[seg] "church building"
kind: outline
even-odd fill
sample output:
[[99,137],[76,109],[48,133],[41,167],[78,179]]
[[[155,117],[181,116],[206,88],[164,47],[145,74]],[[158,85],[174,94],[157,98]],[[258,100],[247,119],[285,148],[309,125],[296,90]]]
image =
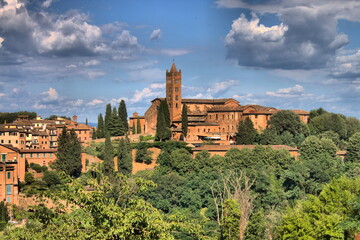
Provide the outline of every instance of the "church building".
[[[258,105],[242,105],[236,100],[232,98],[216,99],[192,99],[182,98],[182,74],[181,70],[177,70],[175,63],[173,63],[170,71],[166,70],[166,98],[169,107],[172,135],[175,140],[183,139],[181,128],[182,108],[185,103],[188,109],[188,132],[186,137],[186,141],[191,142],[200,142],[204,140],[211,140],[226,144],[232,141],[237,130],[237,126],[240,120],[244,120],[246,118],[250,118],[258,131],[262,131],[267,127],[267,122],[273,114],[281,110],[271,107],[266,107]],[[155,135],[156,131],[157,112],[161,103],[165,98],[155,98],[149,108],[145,113],[145,119],[143,128],[145,133]],[[302,122],[308,123],[309,117],[309,112],[301,110],[291,110],[297,114]]]

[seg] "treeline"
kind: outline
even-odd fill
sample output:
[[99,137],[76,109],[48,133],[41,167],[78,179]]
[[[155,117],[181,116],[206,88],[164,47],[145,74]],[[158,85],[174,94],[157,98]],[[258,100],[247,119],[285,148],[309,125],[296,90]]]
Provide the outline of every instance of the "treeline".
[[275,113],[268,122],[267,128],[265,129],[259,134],[256,130],[251,120],[247,118],[239,123],[236,135],[236,144],[250,144],[273,145],[285,144],[291,146],[299,146],[307,136],[313,135],[322,138],[330,138],[336,145],[340,149],[345,149],[350,138],[355,133],[360,131],[360,122],[358,119],[351,117],[347,117],[341,114],[329,113],[321,108],[310,112],[310,117],[308,125],[301,122],[298,115],[291,111],[285,110]]
[[100,138],[105,138],[108,133],[111,136],[122,136],[129,132],[129,128],[127,118],[128,117],[127,112],[126,105],[124,100],[121,100],[118,108],[114,107],[112,109],[112,107],[110,103],[106,105],[105,116],[104,118],[101,112],[98,116],[98,126],[96,132],[94,130],[93,139]]
[[3,124],[6,122],[6,123],[10,123],[14,121],[21,115],[26,115],[30,118],[28,119],[35,119],[37,115],[37,113],[33,112],[24,111],[20,111],[18,112],[9,113],[7,112],[0,112],[0,123]]

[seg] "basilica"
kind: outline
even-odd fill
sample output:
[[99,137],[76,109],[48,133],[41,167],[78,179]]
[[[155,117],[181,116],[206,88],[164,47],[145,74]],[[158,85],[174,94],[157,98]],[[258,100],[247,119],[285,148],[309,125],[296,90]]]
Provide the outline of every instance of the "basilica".
[[[171,123],[171,128],[173,139],[178,140],[183,138],[181,128],[181,116],[183,105],[186,104],[188,109],[188,133],[185,137],[186,141],[195,143],[207,140],[212,140],[223,144],[227,144],[231,143],[237,130],[237,126],[240,120],[247,118],[251,119],[256,129],[260,132],[266,128],[267,122],[273,114],[281,110],[272,107],[268,107],[257,105],[242,105],[236,100],[232,98],[214,99],[194,99],[182,98],[182,74],[181,70],[177,70],[175,63],[173,63],[171,69],[166,71],[166,99],[169,107]],[[155,135],[156,129],[157,112],[161,101],[165,100],[165,98],[156,98],[151,101],[151,105],[143,117],[136,115],[130,118],[130,122],[136,119],[141,119],[141,123],[142,133]],[[309,112],[301,110],[290,110],[297,114],[302,122],[308,123],[309,117]]]

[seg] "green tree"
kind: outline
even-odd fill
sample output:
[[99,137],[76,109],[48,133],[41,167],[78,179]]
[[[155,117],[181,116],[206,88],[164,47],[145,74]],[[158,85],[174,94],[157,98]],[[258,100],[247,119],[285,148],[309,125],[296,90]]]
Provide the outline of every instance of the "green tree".
[[108,133],[106,137],[104,150],[103,153],[104,158],[103,167],[105,175],[109,176],[110,175],[114,172],[114,149],[112,144],[111,141],[109,133]]
[[188,128],[188,113],[187,115],[188,109],[186,104],[183,105],[182,114],[182,119],[181,117],[182,123],[182,133],[184,137],[185,140],[187,138]]
[[281,110],[274,114],[268,122],[268,128],[275,131],[278,135],[280,135],[286,131],[293,135],[297,135],[303,133],[304,129],[303,125],[300,120],[297,114],[289,110]]
[[327,131],[332,131],[336,133],[340,136],[340,139],[347,139],[347,127],[345,117],[339,114],[331,113],[324,113],[312,119],[310,123],[309,122],[309,127],[310,131],[314,134],[320,134]]
[[106,110],[104,120],[104,137],[106,136],[106,132],[108,132],[109,126],[109,125],[112,121],[112,118],[113,114],[111,105],[110,103],[106,105]]
[[127,120],[128,116],[125,102],[126,101],[122,100],[120,102],[118,111],[120,120],[122,125],[124,128],[124,134],[128,132],[129,128],[128,123],[128,118]]
[[103,117],[101,113],[100,113],[98,117],[98,121],[97,134],[97,138],[103,138],[105,137],[104,132],[105,134],[105,129]]
[[0,231],[2,231],[6,226],[10,218],[9,217],[8,213],[8,209],[3,200],[2,202],[1,200],[0,205]]
[[139,117],[137,120],[137,124],[136,131],[137,129],[136,133],[139,134],[140,134],[142,129],[141,130],[141,125]]
[[136,134],[137,133],[136,130],[135,126],[135,122],[133,120],[132,130],[132,134]]
[[170,116],[168,106],[169,105],[165,102],[167,101],[161,101],[160,106],[158,111],[156,129],[156,139],[161,140],[159,141],[167,140],[171,138],[170,121]]
[[151,150],[150,152],[147,148],[146,142],[142,142],[142,141],[138,143],[135,157],[135,161],[138,162],[143,163],[150,164],[152,163]]
[[86,118],[85,124],[88,125],[88,119]]
[[97,135],[96,130],[95,128],[92,128],[92,140],[93,140],[97,139]]
[[253,122],[249,119],[251,118],[245,118],[245,120],[239,121],[236,134],[236,144],[254,144],[255,140],[257,136],[257,132],[255,128],[254,127]]
[[131,150],[128,138],[124,139],[120,139],[118,149],[118,171],[124,174],[131,174],[132,170],[132,157]]
[[55,169],[60,170],[58,171],[63,171],[67,174],[73,177],[79,177],[81,172],[82,167],[81,158],[81,145],[78,139],[77,135],[73,129],[68,133],[65,126],[58,138],[58,150],[57,155],[56,153],[57,158],[54,164]]
[[111,120],[109,123],[108,129],[111,136],[120,136],[124,135],[125,131],[123,124],[117,113],[117,112],[116,108],[113,108],[113,110]]
[[234,199],[226,199],[223,204],[223,220],[221,228],[221,239],[226,240],[238,240],[240,235],[240,228],[239,230],[241,214],[238,202]]
[[360,161],[360,132],[356,133],[349,139],[348,147],[347,145],[346,161],[353,163],[359,163]]

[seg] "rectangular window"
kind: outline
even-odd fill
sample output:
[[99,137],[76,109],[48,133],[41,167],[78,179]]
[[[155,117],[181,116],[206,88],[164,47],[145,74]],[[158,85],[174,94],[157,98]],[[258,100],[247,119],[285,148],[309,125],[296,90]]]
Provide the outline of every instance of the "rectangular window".
[[6,198],[6,199],[9,204],[11,202],[11,198],[9,197]]
[[21,152],[20,157],[23,158],[24,156],[23,152],[22,154]]
[[34,157],[33,156],[32,152],[31,154],[30,152],[30,158]]
[[12,189],[12,185],[8,184],[6,186],[6,194],[9,195],[11,194]]
[[175,100],[178,100],[178,95],[176,95],[175,98]]
[[1,157],[1,161],[4,162],[6,161],[6,154],[2,154]]
[[11,144],[11,140],[8,140],[8,143]]
[[52,155],[54,154],[50,153],[50,157],[52,157]]
[[178,92],[179,90],[177,86],[175,89],[175,92]]
[[37,153],[37,157],[39,157],[39,153]]
[[18,144],[18,140],[16,140],[16,144]]
[[4,143],[4,140],[1,140],[1,143]]
[[7,172],[7,179],[10,179],[11,177],[11,172]]
[[43,153],[43,157],[46,157],[46,153]]

